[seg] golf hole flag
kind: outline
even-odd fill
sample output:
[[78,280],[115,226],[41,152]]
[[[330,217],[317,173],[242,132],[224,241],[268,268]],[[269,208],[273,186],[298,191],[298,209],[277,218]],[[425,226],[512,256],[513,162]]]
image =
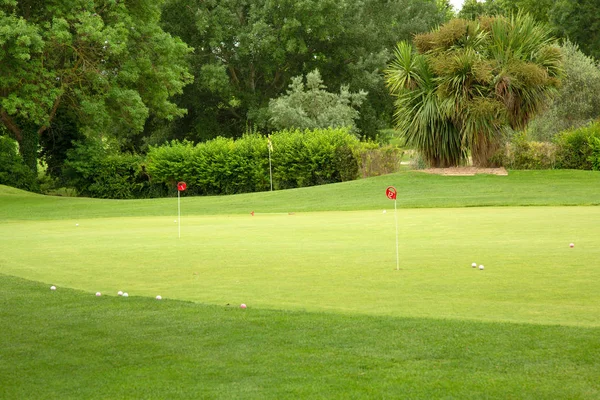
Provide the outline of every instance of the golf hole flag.
[[177,186],[178,194],[178,235],[179,239],[181,237],[180,220],[180,194],[181,192],[186,190],[187,186],[186,182],[180,181],[182,182],[178,182]]
[[391,200],[396,200],[397,196],[397,191],[393,186],[389,186],[386,190],[386,196]]
[[396,199],[397,201],[397,191],[395,187],[391,186],[389,186],[386,190],[386,197],[391,200],[394,200],[394,210],[396,230],[396,264],[397,268],[395,269],[399,270],[399,260],[398,237],[398,225]]

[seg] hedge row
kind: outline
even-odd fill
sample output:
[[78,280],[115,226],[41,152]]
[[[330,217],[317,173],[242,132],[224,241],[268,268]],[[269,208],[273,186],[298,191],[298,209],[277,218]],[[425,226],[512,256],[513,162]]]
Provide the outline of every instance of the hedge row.
[[563,169],[600,170],[600,121],[587,126],[562,132],[556,135],[553,143],[529,141],[525,134],[517,134],[495,157],[495,161],[504,166],[513,169]]
[[[258,134],[248,134],[237,140],[220,138],[195,145],[188,142],[172,142],[167,145],[151,148],[147,157],[147,169],[153,181],[160,182],[172,187],[179,180],[186,181],[194,194],[213,195],[263,191],[270,189],[269,157],[268,139]],[[300,130],[278,132],[271,135],[272,150],[271,163],[274,189],[283,189],[310,186],[356,179],[358,175],[358,161],[352,150],[359,145],[359,141],[345,129]]]

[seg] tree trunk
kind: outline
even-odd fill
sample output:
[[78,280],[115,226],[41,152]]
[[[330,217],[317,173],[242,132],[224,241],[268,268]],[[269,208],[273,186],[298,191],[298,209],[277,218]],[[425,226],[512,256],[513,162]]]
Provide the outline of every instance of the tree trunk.
[[473,166],[484,168],[495,167],[492,158],[500,148],[500,144],[498,140],[489,138],[482,134],[479,134],[477,138],[472,142],[471,149]]

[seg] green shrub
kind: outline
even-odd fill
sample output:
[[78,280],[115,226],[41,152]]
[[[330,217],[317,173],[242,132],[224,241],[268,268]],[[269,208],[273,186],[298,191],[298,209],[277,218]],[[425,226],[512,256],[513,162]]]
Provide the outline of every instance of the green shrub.
[[591,137],[590,139],[590,143],[589,143],[591,150],[592,153],[588,160],[592,163],[592,169],[596,171],[600,171],[600,137]]
[[0,136],[0,184],[36,192],[38,187],[35,174],[26,166],[18,152],[18,147],[17,142],[6,136]]
[[565,131],[560,133],[556,136],[555,141],[558,147],[557,156],[557,167],[564,169],[573,169],[590,170],[594,167],[592,161],[594,150],[593,151],[594,142],[594,138],[600,138],[600,121],[586,126],[572,130]]
[[65,178],[69,185],[75,187],[79,193],[84,196],[102,198],[125,199],[151,197],[158,197],[167,193],[163,185],[152,184],[143,164],[143,156],[118,152],[115,148],[100,141],[91,141],[84,143],[76,143],[74,148],[68,151],[65,163]]
[[303,131],[297,130],[278,132],[272,135],[272,139],[274,148],[272,156],[273,164],[273,177],[275,188],[283,189],[319,185],[356,179],[358,175],[358,162],[354,154],[354,150],[361,142],[345,128],[330,128]]
[[373,176],[377,176],[396,172],[399,170],[402,157],[404,153],[401,149],[391,145],[381,146],[375,143],[361,143],[361,146],[358,147],[356,151],[359,164],[360,176],[364,178]]
[[[147,159],[149,173],[155,181],[164,183],[174,188],[176,181],[185,180],[189,185],[191,193],[211,195],[264,191],[270,189],[269,166],[269,154],[266,137],[257,134],[248,134],[237,140],[218,138],[194,146],[188,142],[173,142],[164,146],[150,148]],[[277,132],[272,135],[273,151],[271,155],[274,188],[281,189],[310,186],[356,179],[358,175],[358,163],[353,151],[360,141],[345,129],[319,129],[303,131],[298,130]]]
[[556,145],[546,142],[529,141],[526,134],[522,133],[514,136],[512,140],[506,146],[503,153],[504,157],[500,164],[508,168],[515,169],[531,170],[550,169],[554,168],[556,161]]

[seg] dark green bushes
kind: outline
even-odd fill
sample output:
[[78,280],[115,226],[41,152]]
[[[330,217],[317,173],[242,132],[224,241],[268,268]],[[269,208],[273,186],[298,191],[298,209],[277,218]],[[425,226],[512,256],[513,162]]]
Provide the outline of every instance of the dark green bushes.
[[66,181],[71,186],[75,187],[80,195],[101,198],[126,199],[152,197],[158,197],[166,194],[166,188],[162,185],[155,185],[150,182],[150,176],[146,173],[142,156],[118,152],[106,144],[100,141],[94,141],[83,144],[78,142],[74,148],[68,151],[64,172]]
[[589,170],[593,169],[594,165],[593,161],[595,156],[598,157],[598,150],[595,150],[596,143],[595,138],[600,139],[600,121],[586,126],[572,130],[565,131],[558,134],[555,140],[558,146],[557,159],[557,168],[570,169],[578,169]]
[[32,191],[36,191],[38,187],[35,174],[25,164],[18,152],[17,143],[13,140],[5,136],[0,136],[0,184],[11,186],[22,189]]
[[[218,138],[195,146],[188,142],[173,142],[165,146],[151,148],[148,154],[148,171],[154,180],[172,186],[178,181],[182,180],[188,183],[192,193],[203,195],[214,195],[264,191],[270,189],[269,166],[269,154],[267,138],[258,134],[249,134],[237,140]],[[321,129],[309,131],[285,131],[274,133],[271,137],[273,146],[272,159],[273,185],[275,189],[282,189],[318,185],[355,179],[358,177],[358,162],[353,150],[360,142],[345,129]]]

